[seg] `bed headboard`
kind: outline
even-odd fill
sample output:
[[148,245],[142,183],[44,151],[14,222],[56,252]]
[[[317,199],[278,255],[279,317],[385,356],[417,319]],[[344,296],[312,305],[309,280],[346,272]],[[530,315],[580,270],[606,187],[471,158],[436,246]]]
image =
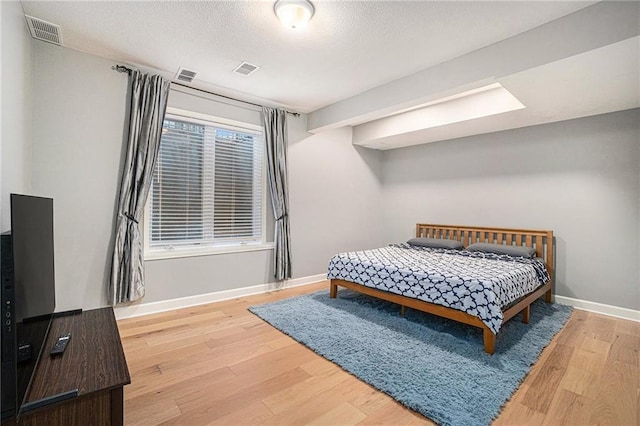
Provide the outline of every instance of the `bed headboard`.
[[465,247],[471,244],[479,242],[532,247],[536,249],[536,256],[544,259],[550,275],[553,277],[553,231],[547,230],[535,230],[481,227],[448,225],[420,224],[416,224],[416,237],[425,237],[443,239],[450,239],[461,241]]

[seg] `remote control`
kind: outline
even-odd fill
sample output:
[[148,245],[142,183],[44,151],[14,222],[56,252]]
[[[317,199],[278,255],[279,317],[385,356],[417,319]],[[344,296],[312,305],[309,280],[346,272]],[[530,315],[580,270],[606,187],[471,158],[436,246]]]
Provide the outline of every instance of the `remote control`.
[[69,341],[71,336],[71,334],[67,334],[58,338],[58,339],[50,353],[51,356],[61,355],[64,352]]

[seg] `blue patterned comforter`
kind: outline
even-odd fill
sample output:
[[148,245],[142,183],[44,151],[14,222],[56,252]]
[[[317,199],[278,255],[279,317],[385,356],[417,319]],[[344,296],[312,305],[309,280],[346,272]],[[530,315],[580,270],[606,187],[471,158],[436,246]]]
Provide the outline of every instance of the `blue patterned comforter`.
[[549,280],[549,275],[542,260],[486,253],[417,247],[406,244],[399,244],[377,249],[336,254],[331,260],[328,269],[328,278],[353,282],[384,291],[398,294],[462,311],[479,318],[497,335],[503,321],[502,307],[529,293],[542,284]]

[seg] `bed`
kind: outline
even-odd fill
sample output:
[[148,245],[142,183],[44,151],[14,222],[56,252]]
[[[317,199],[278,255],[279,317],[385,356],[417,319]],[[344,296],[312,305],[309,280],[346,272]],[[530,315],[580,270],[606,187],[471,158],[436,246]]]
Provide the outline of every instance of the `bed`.
[[[446,248],[427,248],[404,244],[397,244],[378,249],[355,252],[341,253],[333,257],[329,264],[330,298],[337,297],[339,287],[343,287],[398,304],[404,313],[406,307],[437,315],[480,328],[483,332],[484,351],[490,354],[494,354],[497,335],[502,324],[521,313],[523,323],[529,322],[531,303],[544,295],[546,303],[551,303],[553,275],[553,232],[546,230],[534,230],[427,224],[416,224],[416,237],[442,241],[453,240],[460,242],[464,250],[453,250]],[[467,247],[475,248],[479,243],[498,244],[501,248],[522,247],[531,248],[532,258],[466,251]]]

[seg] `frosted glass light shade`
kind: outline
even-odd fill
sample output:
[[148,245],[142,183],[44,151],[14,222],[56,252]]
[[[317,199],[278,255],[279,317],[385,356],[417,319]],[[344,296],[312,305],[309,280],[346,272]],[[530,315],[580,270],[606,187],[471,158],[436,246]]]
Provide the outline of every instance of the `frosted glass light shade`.
[[274,5],[274,11],[279,19],[285,26],[293,29],[300,28],[306,25],[313,15],[314,13],[314,6],[307,0],[278,0]]

